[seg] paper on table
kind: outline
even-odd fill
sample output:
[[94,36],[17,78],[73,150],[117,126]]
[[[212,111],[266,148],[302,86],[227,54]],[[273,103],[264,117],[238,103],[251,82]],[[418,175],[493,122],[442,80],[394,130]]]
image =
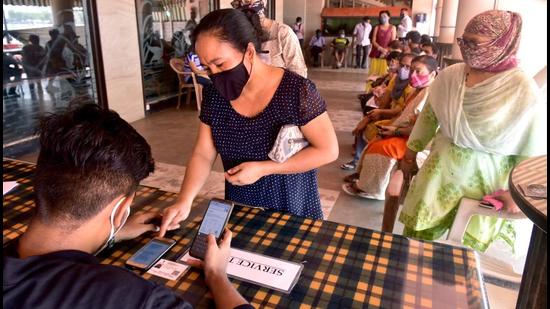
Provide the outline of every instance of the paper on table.
[[[297,282],[303,268],[303,264],[295,263],[282,260],[263,255],[237,249],[231,248],[230,259],[227,269],[228,276],[234,278],[253,283],[286,293],[289,293]],[[194,259],[186,252],[179,260],[184,262],[190,259]]]
[[19,184],[15,181],[9,181],[7,182],[3,182],[3,195],[4,195],[17,186]]

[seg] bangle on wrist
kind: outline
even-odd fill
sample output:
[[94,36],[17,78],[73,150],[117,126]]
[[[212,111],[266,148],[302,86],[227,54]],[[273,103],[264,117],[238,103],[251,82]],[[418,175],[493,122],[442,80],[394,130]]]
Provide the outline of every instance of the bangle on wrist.
[[399,128],[396,128],[394,131],[394,135],[397,136],[401,136],[401,133],[399,132]]

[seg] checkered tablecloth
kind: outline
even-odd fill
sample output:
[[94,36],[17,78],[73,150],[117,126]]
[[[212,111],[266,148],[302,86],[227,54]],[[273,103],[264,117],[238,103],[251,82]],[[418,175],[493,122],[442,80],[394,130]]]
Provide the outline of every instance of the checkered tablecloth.
[[[298,282],[289,295],[237,280],[230,279],[238,291],[257,308],[483,308],[488,306],[479,268],[477,256],[474,251],[442,244],[411,240],[401,236],[325,221],[317,221],[285,214],[236,205],[228,225],[233,232],[232,247],[304,264],[304,269]],[[33,207],[32,196],[32,187],[29,181],[34,167],[27,163],[4,160],[4,181],[16,180],[23,183],[4,197],[4,243],[17,237],[24,231]],[[213,299],[205,285],[202,273],[192,268],[178,282],[170,281],[147,274],[141,274],[144,278],[168,286],[198,308],[213,307]],[[148,187],[140,187],[132,207],[133,211],[162,209],[175,201],[177,195]],[[149,234],[133,240],[119,243],[101,254],[102,263],[123,266],[126,260],[153,236]],[[200,222],[198,218],[184,223],[181,229],[168,233],[167,236],[178,242],[164,258],[175,260],[187,250]],[[194,203],[205,203],[208,201],[198,198]]]

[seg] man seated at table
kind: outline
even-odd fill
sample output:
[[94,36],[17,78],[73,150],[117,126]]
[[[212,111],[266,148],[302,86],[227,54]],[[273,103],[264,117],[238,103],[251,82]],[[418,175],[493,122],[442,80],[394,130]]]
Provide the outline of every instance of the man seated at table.
[[[119,241],[136,237],[148,231],[154,231],[157,227],[148,223],[157,213],[144,213],[128,217],[138,184],[155,169],[150,147],[144,138],[115,112],[101,109],[96,105],[89,104],[61,115],[52,115],[40,121],[40,150],[33,183],[35,196],[36,209],[27,230],[19,239],[12,242],[4,249],[3,264],[3,304],[5,308],[145,308],[191,308],[190,304],[166,287],[148,281],[128,270],[118,267],[100,264],[95,255],[114,240]],[[231,284],[226,274],[231,238],[231,234],[228,230],[219,247],[211,235],[204,264],[205,282],[210,288],[217,306],[221,308],[251,307]]]

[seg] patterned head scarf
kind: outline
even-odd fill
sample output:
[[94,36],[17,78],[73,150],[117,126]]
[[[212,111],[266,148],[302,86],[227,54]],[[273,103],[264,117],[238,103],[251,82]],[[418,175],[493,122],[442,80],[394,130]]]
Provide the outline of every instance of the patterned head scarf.
[[475,47],[470,46],[464,43],[459,44],[464,60],[470,67],[490,72],[500,72],[517,66],[517,60],[516,56],[519,46],[522,23],[521,16],[517,13],[509,11],[495,10],[490,10],[477,15],[472,18],[465,28],[465,32],[478,35],[490,37],[491,41],[480,44]]
[[265,6],[263,2],[263,0],[251,0],[245,1],[241,0],[238,9],[243,10],[248,10],[246,9],[252,10],[257,14],[261,16],[265,14],[264,9],[265,11]]

